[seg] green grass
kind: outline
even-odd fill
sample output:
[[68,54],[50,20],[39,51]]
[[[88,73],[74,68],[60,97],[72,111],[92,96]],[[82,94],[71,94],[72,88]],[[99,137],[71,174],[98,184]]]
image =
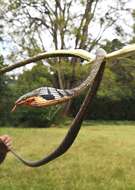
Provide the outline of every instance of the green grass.
[[[135,190],[135,122],[103,122],[99,123],[93,122],[91,123],[85,122],[75,142],[68,152],[61,157],[50,163],[40,168],[30,168],[25,166],[18,161],[9,153],[4,163],[0,167],[0,190]],[[67,131],[67,127],[61,128],[54,127],[56,128],[42,129],[27,129],[19,128],[21,129],[9,128],[0,128],[0,134],[10,134],[13,138],[13,145],[18,152],[26,158],[33,159],[37,159],[53,150],[61,141]]]

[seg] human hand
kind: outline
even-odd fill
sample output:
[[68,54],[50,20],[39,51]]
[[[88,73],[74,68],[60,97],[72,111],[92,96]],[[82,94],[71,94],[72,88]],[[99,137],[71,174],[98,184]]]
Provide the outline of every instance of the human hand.
[[10,148],[12,143],[12,140],[10,136],[8,135],[2,135],[1,137],[0,135],[0,140],[6,145],[7,149],[7,152]]

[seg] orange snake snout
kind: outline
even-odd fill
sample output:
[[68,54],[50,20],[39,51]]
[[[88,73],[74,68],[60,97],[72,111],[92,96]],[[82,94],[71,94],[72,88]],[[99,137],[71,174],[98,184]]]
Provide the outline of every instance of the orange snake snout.
[[32,103],[35,99],[34,97],[29,97],[31,98],[28,98],[24,100],[16,101],[14,106],[11,111],[12,112],[14,112],[16,109],[18,104],[19,105],[31,105]]

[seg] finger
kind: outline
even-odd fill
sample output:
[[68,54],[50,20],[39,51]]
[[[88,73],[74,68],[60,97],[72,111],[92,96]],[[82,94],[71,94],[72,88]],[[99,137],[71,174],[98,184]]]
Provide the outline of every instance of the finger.
[[4,144],[5,143],[11,141],[11,138],[10,137],[6,137],[4,138],[3,139]]
[[0,137],[0,139],[4,140],[10,137],[8,135],[4,135]]
[[7,147],[11,147],[11,143],[7,143],[5,144]]
[[5,141],[4,144],[6,145],[11,144],[11,141]]
[[4,139],[4,141],[10,141],[11,139],[11,137],[9,136],[5,136]]
[[6,135],[4,135],[4,137],[3,135],[1,139],[4,144],[10,143],[11,145],[11,137],[10,137]]

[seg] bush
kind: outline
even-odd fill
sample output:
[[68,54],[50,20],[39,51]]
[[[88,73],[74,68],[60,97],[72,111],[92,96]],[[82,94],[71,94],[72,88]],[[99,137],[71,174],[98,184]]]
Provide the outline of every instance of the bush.
[[[135,104],[135,99],[133,98],[124,98],[120,100],[113,100],[106,97],[96,97],[92,103],[92,105],[90,109],[88,111],[86,117],[85,115],[85,119],[89,120],[90,119],[111,120],[135,120],[135,110],[134,112]],[[72,107],[74,109],[70,109],[74,111],[72,111],[72,115],[75,116],[78,111],[84,97],[82,96],[78,98],[73,102]]]
[[52,107],[46,108],[36,108],[22,107],[20,111],[19,107],[17,112],[16,110],[16,113],[13,113],[11,117],[12,122],[11,122],[14,126],[33,127],[50,127],[51,124],[54,123],[57,118],[59,118],[60,111],[60,107],[56,106]]

